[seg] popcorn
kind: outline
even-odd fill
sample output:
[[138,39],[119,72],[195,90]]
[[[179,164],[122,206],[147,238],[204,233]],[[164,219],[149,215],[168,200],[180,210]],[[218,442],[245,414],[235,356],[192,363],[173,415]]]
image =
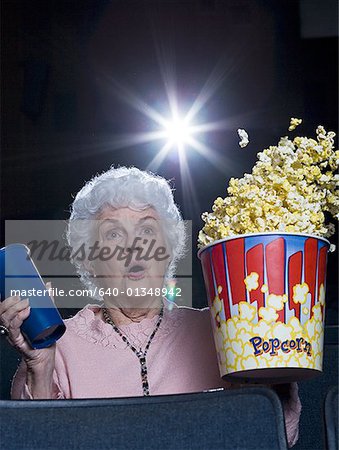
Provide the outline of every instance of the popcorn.
[[[215,336],[221,366],[226,368],[226,373],[257,368],[272,367],[307,367],[321,370],[322,362],[322,356],[323,322],[316,310],[321,314],[320,303],[313,307],[314,316],[302,325],[297,317],[292,317],[287,324],[275,321],[270,324],[262,320],[255,324],[254,319],[246,318],[248,332],[243,328],[239,328],[237,333],[230,333],[229,339],[224,340],[225,333],[222,337],[219,330]],[[226,321],[222,321],[227,330],[234,329],[234,317]]]
[[263,307],[259,308],[259,316],[263,318],[262,319],[268,323],[274,322],[278,317],[274,308],[270,307]]
[[301,284],[302,285],[298,284],[293,287],[293,299],[294,303],[298,303],[303,304],[306,302],[309,291],[309,288],[306,282]]
[[225,337],[224,336],[221,330],[219,329],[217,333],[216,340],[217,345],[217,349],[218,351],[222,350]]
[[260,320],[257,324],[253,326],[253,332],[255,335],[259,335],[260,337],[264,337],[269,331],[270,330],[270,326],[263,320]]
[[323,284],[321,284],[319,290],[319,301],[322,306],[325,304],[325,289]]
[[[321,126],[317,126],[315,138],[297,136],[293,140],[283,136],[276,146],[270,146],[257,154],[257,160],[251,172],[239,179],[235,178],[230,179],[225,198],[219,197],[215,200],[211,212],[202,213],[204,227],[199,231],[198,248],[224,238],[243,234],[282,231],[292,233],[304,233],[322,237],[329,237],[335,233],[335,224],[326,222],[325,213],[330,213],[335,219],[339,219],[339,177],[336,173],[339,165],[339,150],[334,150],[334,132],[328,132]],[[324,323],[325,290],[324,281],[317,285],[317,292],[305,282],[291,286],[292,298],[289,302],[289,289],[281,296],[271,291],[272,287],[265,277],[265,285],[257,272],[251,271],[243,279],[247,294],[234,304],[230,317],[226,317],[222,286],[218,286],[211,306],[213,331],[218,353],[218,360],[221,373],[226,374],[242,370],[277,367],[288,367],[322,369],[322,356]],[[248,136],[245,130],[238,129],[241,147],[248,145]],[[301,119],[292,118],[289,129],[293,130],[301,123]]]
[[230,341],[232,341],[232,339],[235,339],[237,335],[237,318],[236,317],[228,320],[227,321],[227,330]]
[[231,347],[235,354],[242,354],[242,343],[239,339],[238,341],[234,340],[233,340],[231,344]]
[[317,322],[321,322],[322,320],[322,316],[321,309],[320,307],[321,303],[317,303],[312,309],[314,316],[315,321]]
[[247,132],[243,129],[238,129],[237,131],[240,139],[239,146],[242,148],[246,147],[248,144],[249,143],[248,136]]
[[246,277],[244,281],[244,282],[246,285],[246,289],[249,291],[254,290],[258,288],[258,284],[259,274],[255,272],[251,272],[251,274]]
[[[251,316],[244,319],[241,319],[237,321],[237,330],[243,330],[243,332],[247,332],[251,330],[250,320],[253,320],[254,316],[252,312],[251,315]],[[253,305],[251,308],[253,312]],[[243,303],[245,302],[240,302]],[[240,309],[240,306],[239,307]]]
[[[214,298],[211,309],[215,320],[213,328],[219,366],[222,372],[228,374],[238,371],[260,368],[284,367],[309,368],[322,370],[322,358],[324,317],[322,311],[326,291],[322,282],[319,287],[319,300],[312,308],[312,315],[303,323],[295,316],[290,317],[286,324],[280,321],[277,314],[288,301],[287,295],[276,295],[266,290],[266,307],[259,307],[259,321],[257,315],[257,306],[246,301],[238,302],[238,314],[226,320],[224,306],[224,302],[219,296],[222,292],[221,286],[217,287],[218,295]],[[295,286],[294,299],[299,304],[303,305],[304,300],[309,297],[309,288],[306,282]],[[308,315],[310,311],[308,307],[303,306],[304,314]],[[250,292],[251,284],[245,284],[247,292]]]
[[217,327],[220,327],[221,323],[220,312],[221,314],[222,308],[222,302],[218,296],[216,296],[214,300],[211,308],[212,316],[214,317]]
[[226,358],[228,366],[233,367],[231,368],[236,369],[236,364],[237,354],[230,348],[226,350]]
[[268,290],[268,286],[265,284],[263,284],[260,290],[261,290],[262,293],[266,293]]
[[[253,356],[253,346],[249,344],[251,343],[246,342],[243,347],[243,356],[245,360],[249,356]],[[251,337],[250,335],[249,340]]]
[[[239,305],[239,312],[240,318],[245,320],[245,324],[246,322],[246,320],[251,321],[253,320],[256,314],[256,307],[246,302],[240,302]],[[240,327],[240,323],[238,323],[239,328]],[[249,290],[251,289],[246,288]],[[245,327],[244,327],[245,329],[247,328]]]
[[258,361],[253,355],[243,358],[241,362],[243,370],[254,369],[258,367],[259,366]]
[[293,131],[296,127],[302,123],[302,119],[292,118],[291,117],[290,124],[290,125],[288,129],[289,131]]
[[303,328],[300,323],[298,319],[295,317],[291,317],[291,318],[288,323],[288,324],[292,329],[294,333],[298,334],[302,333]]
[[[243,345],[243,347],[244,349],[249,340],[252,336],[250,332],[246,331],[246,329],[242,328],[240,328],[237,333],[237,337],[238,341],[240,339]],[[249,325],[249,330],[251,330],[251,328]]]
[[[250,174],[244,174],[243,179],[231,178],[227,190],[228,197],[218,197],[212,207],[212,213],[205,212],[201,215],[204,225],[198,236],[198,247],[200,248],[217,240],[236,235],[251,233],[280,231],[284,232],[313,234],[322,237],[329,237],[334,234],[335,228],[333,224],[325,222],[325,216],[324,212],[328,212],[338,220],[339,216],[339,177],[335,174],[339,165],[339,150],[334,150],[334,139],[335,133],[326,131],[321,125],[316,128],[316,139],[305,137],[295,137],[292,141],[287,137],[282,137],[277,146],[270,146],[257,154],[258,159]],[[291,118],[291,126],[299,124],[301,119]]]
[[289,339],[293,330],[293,328],[291,326],[283,324],[284,323],[276,323],[278,324],[274,324],[271,329],[272,337],[277,338],[281,340]]
[[272,294],[269,294],[267,298],[267,303],[268,305],[276,310],[281,310],[284,306],[284,301],[283,296],[276,295]]

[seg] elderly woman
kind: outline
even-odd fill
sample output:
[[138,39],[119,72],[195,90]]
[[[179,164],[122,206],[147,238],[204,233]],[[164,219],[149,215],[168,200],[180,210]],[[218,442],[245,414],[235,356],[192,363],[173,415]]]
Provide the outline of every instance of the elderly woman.
[[[17,297],[6,298],[0,305],[0,322],[9,329],[8,342],[22,354],[22,360],[12,383],[12,399],[61,399],[152,395],[196,392],[220,387],[231,388],[231,384],[220,379],[208,308],[202,310],[178,306],[165,298],[163,288],[173,275],[177,261],[183,255],[185,244],[185,228],[181,215],[174,201],[170,186],[164,178],[133,168],[120,167],[111,169],[93,179],[82,188],[74,200],[68,230],[68,240],[72,249],[97,241],[97,254],[84,260],[73,258],[82,281],[100,304],[88,304],[73,317],[65,320],[67,331],[57,343],[47,349],[33,350],[25,340],[20,331],[21,324],[30,314],[28,302]],[[301,407],[296,383],[289,384],[283,399],[288,442],[291,447],[298,439],[298,426]],[[151,245],[153,250],[149,257]]]

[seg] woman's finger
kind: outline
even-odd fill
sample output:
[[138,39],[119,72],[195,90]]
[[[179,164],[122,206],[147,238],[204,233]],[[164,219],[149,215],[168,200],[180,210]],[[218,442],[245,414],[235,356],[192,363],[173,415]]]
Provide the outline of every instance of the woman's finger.
[[27,299],[23,299],[25,300],[20,300],[13,304],[4,312],[0,315],[0,322],[7,327],[18,313],[23,310],[29,306],[29,300]]
[[21,332],[20,328],[24,320],[29,316],[30,312],[30,308],[28,305],[26,308],[18,312],[14,318],[13,318],[9,324],[8,328],[10,332],[11,336],[11,339],[14,341],[18,338],[21,333]]
[[21,301],[21,300],[20,296],[10,296],[12,297],[8,297],[0,303],[0,316],[4,313],[10,308],[17,303]]
[[11,346],[12,346],[21,353],[24,354],[29,353],[31,349],[28,343],[21,332],[20,328],[24,320],[28,317],[30,313],[30,308],[28,304],[24,309],[17,312],[15,316],[8,325],[9,335],[8,333],[7,339]]

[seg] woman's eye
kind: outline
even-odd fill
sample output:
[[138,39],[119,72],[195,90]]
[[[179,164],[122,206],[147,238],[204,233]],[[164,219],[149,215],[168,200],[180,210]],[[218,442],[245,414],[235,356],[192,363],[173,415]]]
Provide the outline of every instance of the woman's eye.
[[141,230],[141,231],[143,235],[153,235],[155,234],[155,230],[151,227],[146,227]]
[[121,238],[121,234],[117,231],[115,230],[111,230],[107,232],[106,231],[105,236],[106,240],[117,240]]

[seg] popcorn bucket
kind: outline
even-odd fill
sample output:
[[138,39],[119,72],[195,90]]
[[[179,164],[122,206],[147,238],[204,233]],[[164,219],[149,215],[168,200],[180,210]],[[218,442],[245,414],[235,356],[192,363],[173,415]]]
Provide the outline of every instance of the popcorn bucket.
[[302,380],[316,376],[322,373],[327,253],[331,244],[326,239],[311,235],[277,232],[268,233],[246,234],[216,241],[199,250],[198,256],[201,260],[204,278],[210,309],[212,326],[221,377],[228,381],[237,382],[270,382],[279,383]]

